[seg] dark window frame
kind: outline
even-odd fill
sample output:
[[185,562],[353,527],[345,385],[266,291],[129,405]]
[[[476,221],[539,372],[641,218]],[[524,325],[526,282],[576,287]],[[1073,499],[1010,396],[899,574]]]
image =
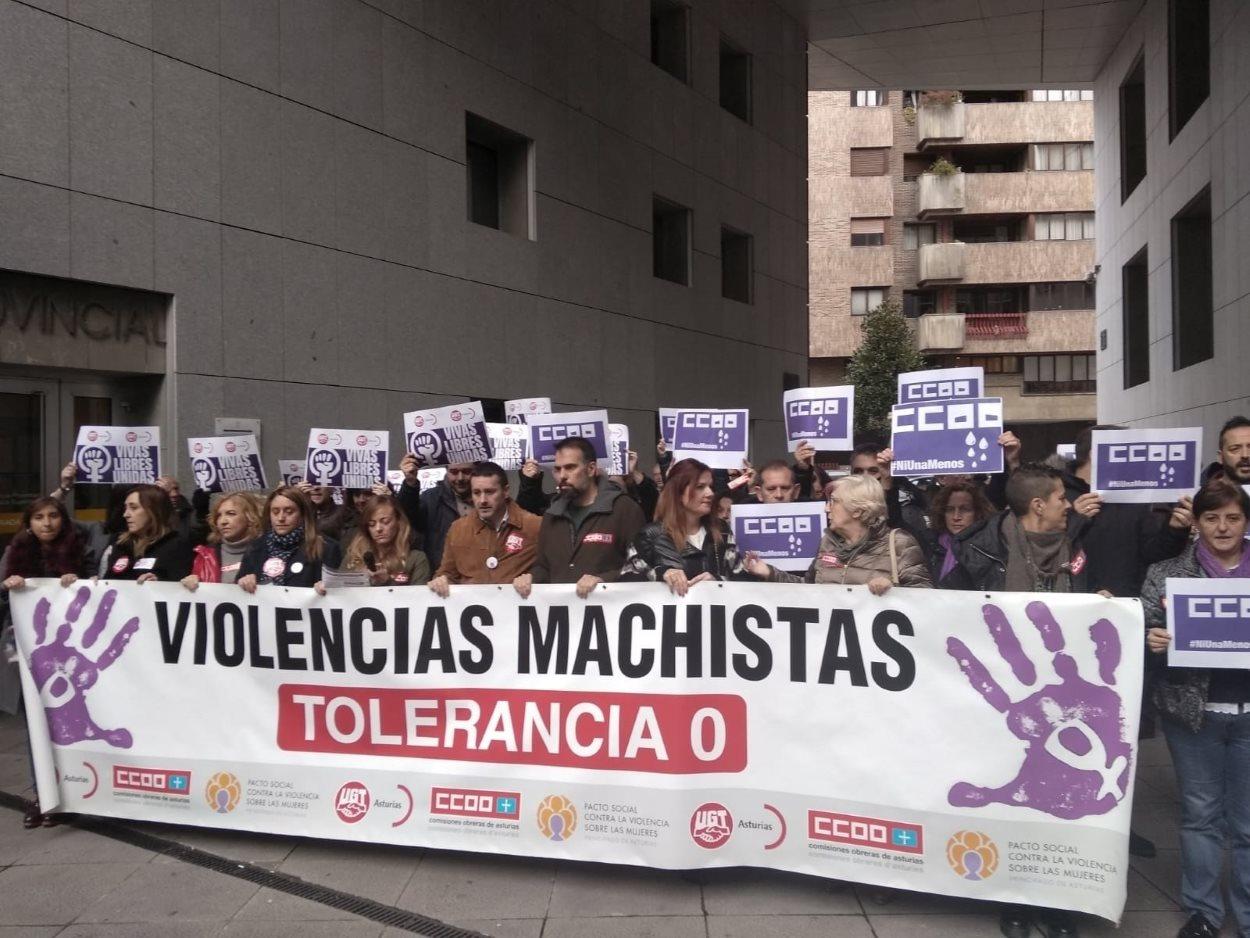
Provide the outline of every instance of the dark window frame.
[[725,225],[721,225],[721,263],[722,271],[721,294],[723,298],[750,305],[754,304],[754,238],[750,233]]
[[1214,313],[1213,246],[1211,188],[1209,184],[1171,219],[1171,269],[1173,370],[1178,371],[1211,359],[1214,355]]
[[650,17],[651,63],[684,84],[690,84],[691,49],[690,6],[677,0],[651,0]]
[[653,198],[653,277],[684,286],[691,286],[692,213],[690,208],[656,194]]
[[1122,339],[1123,387],[1127,390],[1150,381],[1149,255],[1147,246],[1143,246],[1122,268],[1122,294],[1121,298],[1122,316]]
[[1121,186],[1121,203],[1125,203],[1147,175],[1148,169],[1144,51],[1140,51],[1119,87],[1119,131]]
[[1169,142],[1175,139],[1210,95],[1210,19],[1209,0],[1168,0],[1168,83],[1169,105]]
[[739,118],[749,125],[753,123],[753,58],[751,54],[722,34],[719,49],[719,101],[721,108]]

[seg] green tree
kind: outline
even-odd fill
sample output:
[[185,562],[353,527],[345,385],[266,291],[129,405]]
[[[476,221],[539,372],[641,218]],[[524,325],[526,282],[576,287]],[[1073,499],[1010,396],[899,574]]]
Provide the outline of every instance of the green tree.
[[866,314],[861,323],[864,340],[849,362],[847,375],[855,390],[855,430],[857,438],[871,439],[888,444],[891,430],[890,409],[897,399],[897,376],[901,373],[925,369],[926,364],[915,343],[910,326],[896,302],[886,301]]

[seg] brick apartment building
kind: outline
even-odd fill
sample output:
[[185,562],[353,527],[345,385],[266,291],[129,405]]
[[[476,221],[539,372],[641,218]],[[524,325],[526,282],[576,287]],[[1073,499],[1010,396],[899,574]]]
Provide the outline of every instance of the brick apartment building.
[[914,321],[916,342],[932,367],[983,365],[989,394],[1004,398],[1008,423],[1025,439],[1026,455],[1041,457],[1095,419],[1095,283],[1093,143],[1094,109],[1091,91],[1049,89],[1032,91],[817,91],[809,93],[810,366],[813,385],[842,383],[848,360],[860,343],[860,316],[887,299],[898,303]]

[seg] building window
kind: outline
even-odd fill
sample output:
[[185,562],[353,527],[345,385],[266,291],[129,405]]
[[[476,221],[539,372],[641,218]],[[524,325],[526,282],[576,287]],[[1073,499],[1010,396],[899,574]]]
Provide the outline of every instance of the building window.
[[1172,251],[1172,300],[1173,368],[1178,370],[1212,358],[1214,352],[1213,286],[1211,196],[1209,185],[1171,220]]
[[875,309],[884,303],[888,292],[888,287],[857,287],[851,289],[851,315],[863,315]]
[[1210,88],[1209,0],[1168,0],[1168,62],[1170,139],[1174,138],[1208,97]]
[[936,243],[936,224],[903,224],[903,246],[905,250],[917,250],[922,246]]
[[1089,89],[1078,90],[1066,89],[1039,89],[1031,91],[1031,102],[1066,102],[1093,101],[1093,91]]
[[1147,248],[1143,247],[1122,269],[1122,317],[1124,385],[1126,389],[1150,381],[1149,347],[1148,258]]
[[994,288],[960,289],[956,291],[956,312],[967,315],[1018,313],[1025,312],[1024,295],[1023,289],[1019,287],[992,287]]
[[940,358],[932,363],[932,367],[954,368],[959,367],[982,367],[986,374],[1021,374],[1021,358],[1016,355],[953,355]]
[[850,176],[879,176],[888,174],[889,158],[889,148],[850,148]]
[[1017,221],[999,223],[976,217],[970,218],[955,218],[952,223],[953,240],[969,243],[991,243],[1020,241],[1021,222]]
[[885,244],[885,218],[850,218],[850,234],[852,246],[880,246]]
[[689,286],[690,254],[690,209],[656,196],[653,199],[653,273],[654,277]]
[[1035,216],[1035,240],[1091,240],[1095,237],[1094,212],[1077,212],[1075,213],[1061,213],[1039,214]]
[[466,113],[466,162],[468,178],[468,218],[474,223],[501,230],[520,237],[535,239],[533,143],[530,139],[471,113]]
[[1084,310],[1096,308],[1094,283],[1085,281],[1072,281],[1068,282],[1049,282],[1030,284],[1029,289],[1029,311]]
[[1096,389],[1096,356],[1092,354],[1057,354],[1055,355],[1023,356],[1023,375],[1022,392],[1028,394],[1094,393]]
[[851,92],[851,107],[870,107],[883,106],[888,103],[888,92],[880,90],[859,90]]
[[653,63],[683,83],[688,82],[689,64],[689,8],[682,3],[671,0],[651,0],[651,59]]
[[722,297],[749,304],[753,301],[752,288],[753,256],[753,239],[751,235],[722,225],[721,237]]
[[748,123],[752,122],[752,58],[750,54],[738,48],[722,37],[720,44],[719,65],[719,90],[721,107]]
[[1147,173],[1146,109],[1145,94],[1144,55],[1139,53],[1135,63],[1119,89],[1119,101],[1121,188],[1122,202],[1127,200]]
[[1054,144],[1036,144],[1031,146],[1032,158],[1032,169],[1039,171],[1072,171],[1093,169],[1093,142],[1086,143]]
[[936,313],[936,294],[932,291],[904,291],[903,298],[904,315],[909,318],[916,318],[923,315]]

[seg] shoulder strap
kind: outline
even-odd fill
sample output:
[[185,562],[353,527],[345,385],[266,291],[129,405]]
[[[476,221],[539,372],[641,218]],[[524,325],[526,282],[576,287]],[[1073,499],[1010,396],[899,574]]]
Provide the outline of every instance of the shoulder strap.
[[898,567],[898,560],[896,546],[896,529],[890,528],[888,534],[888,541],[891,569],[891,583],[897,586],[899,582]]

